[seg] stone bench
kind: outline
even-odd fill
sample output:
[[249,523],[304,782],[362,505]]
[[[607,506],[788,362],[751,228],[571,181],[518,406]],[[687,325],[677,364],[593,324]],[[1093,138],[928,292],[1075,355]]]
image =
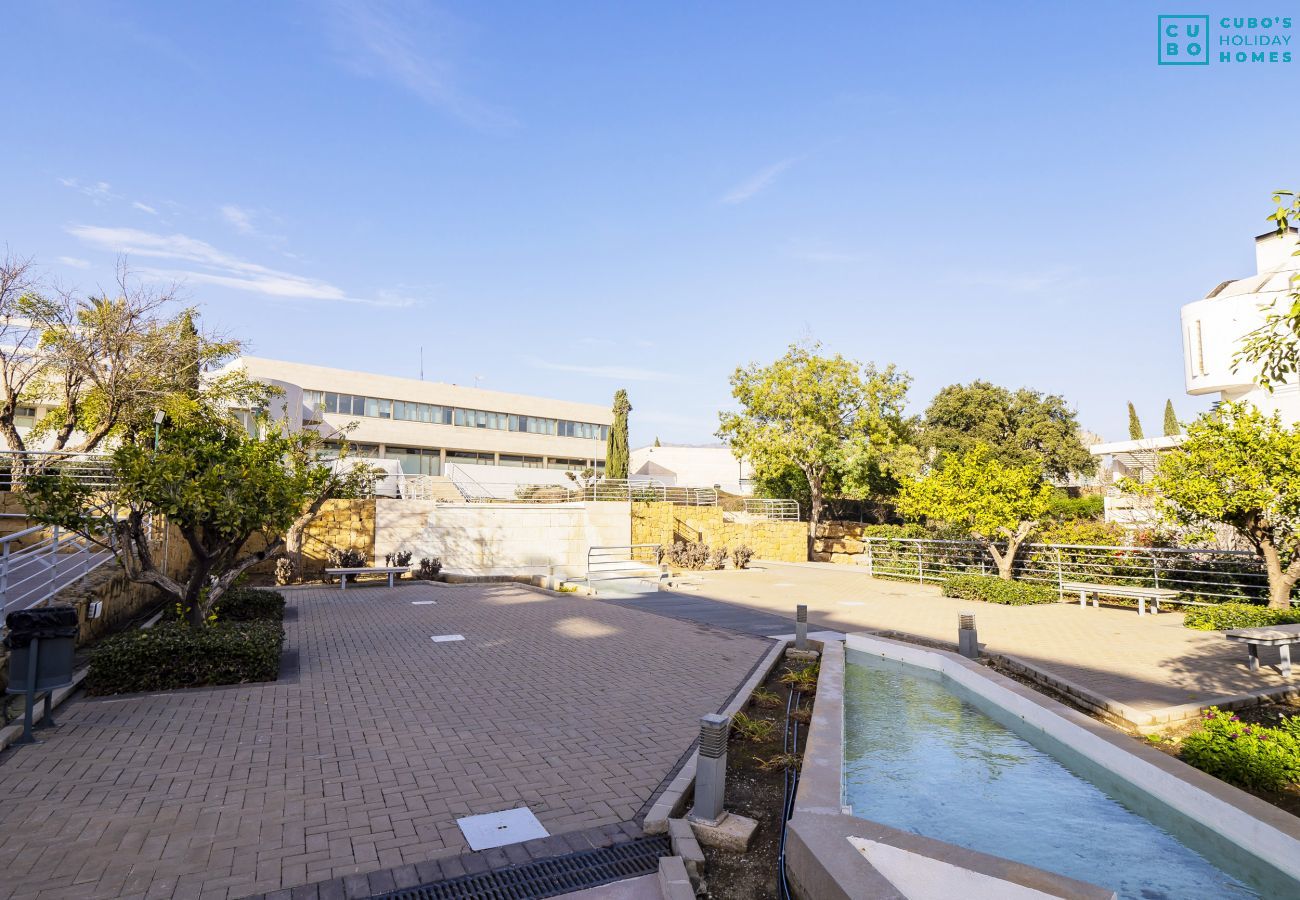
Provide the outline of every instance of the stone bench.
[[1246,644],[1248,649],[1250,671],[1256,673],[1260,670],[1259,646],[1278,646],[1280,654],[1280,667],[1282,675],[1289,679],[1291,675],[1290,644],[1300,644],[1300,624],[1283,625],[1236,629],[1226,632],[1225,637],[1229,640]]
[[1099,607],[1099,597],[1103,595],[1138,600],[1138,615],[1145,615],[1148,601],[1152,606],[1152,612],[1159,614],[1159,601],[1175,602],[1180,592],[1168,589],[1123,585],[1113,585],[1079,582],[1062,582],[1061,587],[1062,592],[1079,593],[1079,605],[1086,608],[1089,595],[1094,607]]
[[348,575],[358,576],[364,574],[386,574],[388,587],[394,587],[394,576],[412,571],[410,567],[349,567],[345,568],[326,568],[324,571],[326,575],[336,575],[340,577],[341,589],[346,589]]

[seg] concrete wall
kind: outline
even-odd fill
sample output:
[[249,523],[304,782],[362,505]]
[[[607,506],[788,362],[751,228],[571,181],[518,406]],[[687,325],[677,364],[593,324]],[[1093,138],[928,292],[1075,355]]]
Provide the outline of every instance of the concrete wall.
[[421,557],[440,558],[446,570],[457,573],[487,575],[544,573],[553,565],[557,573],[574,576],[586,573],[588,548],[600,545],[626,545],[632,541],[628,503],[598,502],[551,505],[529,504],[447,504],[421,500],[376,500],[374,557],[381,562],[385,554],[410,549],[415,564]]
[[703,542],[713,546],[735,547],[744,544],[753,549],[757,558],[777,561],[800,562],[807,560],[807,527],[804,523],[766,519],[741,513],[725,512],[719,507],[681,506],[663,502],[632,503],[632,543],[659,543],[666,546],[678,541]]

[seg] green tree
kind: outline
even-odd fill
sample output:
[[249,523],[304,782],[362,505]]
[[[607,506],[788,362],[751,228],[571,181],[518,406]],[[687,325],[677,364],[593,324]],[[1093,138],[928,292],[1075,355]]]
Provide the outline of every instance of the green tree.
[[[136,443],[122,444],[111,453],[111,487],[92,487],[64,475],[42,475],[30,479],[26,503],[34,520],[73,531],[114,552],[131,580],[152,585],[183,608],[190,625],[204,625],[217,601],[243,571],[282,553],[287,532],[301,519],[313,517],[327,499],[354,496],[372,490],[376,473],[368,467],[343,468],[320,461],[321,437],[309,431],[289,435],[265,423],[254,436],[231,417],[200,411],[166,428],[158,451]],[[154,556],[153,526],[173,525],[190,548],[193,560],[184,576],[174,579]],[[254,536],[261,536],[259,550],[245,549]]]
[[1144,436],[1143,430],[1137,413],[1134,404],[1130,401],[1128,404],[1128,426],[1129,436],[1131,440],[1142,440]]
[[1081,442],[1076,415],[1061,396],[1024,389],[1013,391],[986,381],[977,380],[969,384],[949,385],[938,392],[925,413],[922,439],[939,454],[939,464],[943,466],[945,457],[962,455],[978,444],[985,444],[993,457],[1007,464],[1039,466],[1051,476],[1064,478],[1072,473],[1090,474],[1096,467],[1096,461]]
[[820,344],[792,344],[785,355],[766,367],[754,364],[736,369],[731,378],[732,390],[741,410],[721,413],[718,436],[728,443],[736,457],[749,460],[759,481],[772,482],[797,469],[802,475],[808,490],[809,540],[815,537],[830,482],[846,473],[851,491],[870,491],[872,476],[889,477],[909,471],[917,462],[917,449],[907,443],[908,423],[902,411],[910,378],[890,365],[882,370],[841,357],[820,355]]
[[1166,402],[1164,414],[1163,431],[1165,436],[1175,436],[1181,433],[1180,426],[1171,399]]
[[[1290,276],[1289,306],[1279,311],[1268,311],[1263,324],[1247,335],[1233,361],[1234,371],[1245,363],[1258,367],[1257,382],[1271,392],[1278,383],[1286,380],[1300,371],[1300,270]],[[1300,194],[1286,191],[1277,191],[1272,198],[1277,207],[1267,220],[1275,223],[1279,240],[1294,232],[1293,222],[1300,221]],[[1300,247],[1293,254],[1300,256]]]
[[656,436],[653,446],[656,447],[661,447],[660,439]]
[[612,479],[628,479],[630,454],[628,432],[628,415],[632,409],[625,389],[619,389],[614,396],[613,407],[613,423],[609,432],[605,470],[605,477]]
[[896,502],[897,509],[905,516],[933,520],[961,528],[983,543],[995,563],[1000,578],[1009,581],[1019,548],[1051,505],[1054,489],[1043,480],[1041,469],[1036,466],[1008,464],[998,459],[987,445],[978,443],[968,451],[922,477],[905,483]]
[[1164,514],[1180,524],[1199,528],[1216,523],[1230,526],[1253,547],[1262,559],[1268,575],[1271,609],[1289,609],[1292,592],[1300,575],[1300,431],[1283,426],[1277,413],[1269,417],[1247,403],[1226,404],[1190,423],[1181,446],[1160,456],[1155,476],[1148,485],[1125,484],[1126,489],[1152,494]]

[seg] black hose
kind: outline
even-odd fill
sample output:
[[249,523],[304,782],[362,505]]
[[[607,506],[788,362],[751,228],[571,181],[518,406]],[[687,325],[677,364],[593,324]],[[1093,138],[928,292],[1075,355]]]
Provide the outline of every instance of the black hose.
[[785,858],[787,831],[787,824],[792,815],[799,774],[797,766],[793,765],[790,760],[798,745],[798,720],[794,721],[793,736],[791,732],[791,712],[798,710],[801,694],[791,688],[788,696],[783,739],[783,753],[786,757],[784,776],[784,794],[778,858],[779,882],[782,900],[793,900],[786,873]]

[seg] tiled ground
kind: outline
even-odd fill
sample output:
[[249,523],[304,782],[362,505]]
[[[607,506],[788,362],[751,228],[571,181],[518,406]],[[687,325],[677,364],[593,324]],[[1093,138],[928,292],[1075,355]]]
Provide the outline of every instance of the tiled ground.
[[[527,804],[552,834],[631,820],[672,768],[695,735],[699,715],[720,708],[768,648],[762,640],[575,597],[558,597],[515,587],[418,585],[341,591],[331,587],[290,591],[289,649],[297,653],[297,671],[278,683],[73,702],[61,709],[60,726],[40,746],[12,749],[0,758],[0,897],[235,897],[457,854],[467,850],[455,818]],[[463,642],[433,643],[432,634],[463,633]]]
[[[941,597],[938,586],[874,579],[851,567],[828,564],[790,565],[758,562],[753,570],[699,573],[685,597],[712,598],[757,612],[792,617],[796,604],[808,604],[810,627],[847,632],[889,629],[955,643],[959,612],[975,610],[979,639],[991,649],[1016,656],[1138,710],[1146,711],[1288,685],[1276,669],[1278,654],[1275,648],[1261,648],[1261,659],[1266,665],[1258,675],[1247,671],[1245,649],[1216,633],[1181,628],[1182,615],[1170,612],[1140,617],[1133,608],[1080,608],[1077,603],[1011,607]],[[652,594],[626,605],[655,603]]]

